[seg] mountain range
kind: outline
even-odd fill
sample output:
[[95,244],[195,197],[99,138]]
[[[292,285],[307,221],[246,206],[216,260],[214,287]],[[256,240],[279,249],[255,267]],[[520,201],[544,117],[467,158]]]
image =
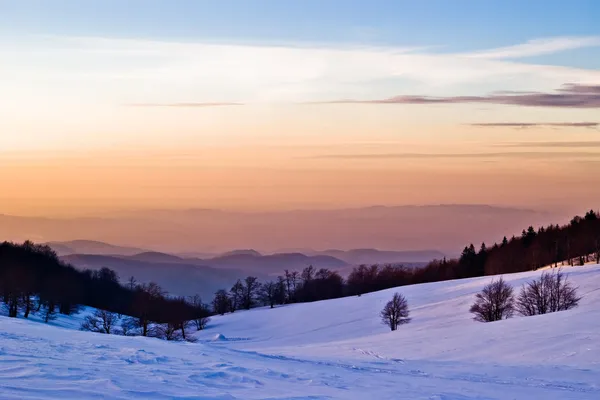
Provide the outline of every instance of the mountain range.
[[46,243],[58,253],[62,260],[78,268],[97,270],[103,267],[108,267],[116,271],[123,283],[133,276],[139,283],[158,282],[170,293],[176,295],[188,295],[199,294],[207,299],[218,289],[231,287],[236,280],[249,275],[257,276],[262,280],[274,279],[286,270],[299,271],[312,264],[315,268],[327,268],[347,275],[353,266],[361,264],[386,263],[400,263],[410,266],[421,265],[434,258],[444,257],[442,253],[435,251],[382,251],[374,249],[330,250],[305,254],[297,252],[289,253],[262,254],[254,250],[235,250],[203,258],[172,254],[121,246],[96,241],[77,240],[65,242],[52,242]]
[[484,241],[488,243],[501,240],[504,235],[520,234],[524,226],[561,222],[570,216],[517,208],[498,207],[486,205],[429,205],[425,206],[379,206],[349,209],[248,212],[200,209],[184,210],[154,210],[116,213],[91,217],[57,217],[49,218],[0,215],[0,240],[47,242],[61,242],[83,239],[117,244],[129,248],[126,254],[131,255],[147,251],[154,251],[202,258],[213,257],[233,249],[253,249],[263,253],[300,252],[308,255],[313,248],[320,252],[324,249],[389,249],[424,250],[435,249],[447,254],[458,254],[467,243]]

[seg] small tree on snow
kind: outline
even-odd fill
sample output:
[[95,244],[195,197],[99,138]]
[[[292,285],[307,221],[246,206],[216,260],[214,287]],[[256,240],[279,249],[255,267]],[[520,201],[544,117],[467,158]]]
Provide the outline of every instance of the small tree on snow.
[[474,314],[474,320],[481,322],[491,322],[509,318],[513,315],[514,309],[514,303],[513,288],[501,278],[499,280],[493,281],[484,287],[482,291],[476,295],[476,302],[470,307],[470,312]]
[[109,334],[114,333],[114,328],[118,322],[118,314],[103,310],[97,310],[91,315],[87,316],[82,324],[80,329],[85,331],[89,331],[99,333]]
[[389,301],[381,312],[380,315],[383,323],[391,328],[392,332],[397,329],[398,325],[405,324],[410,322],[408,304],[406,298],[402,295],[398,293],[395,293],[391,301]]

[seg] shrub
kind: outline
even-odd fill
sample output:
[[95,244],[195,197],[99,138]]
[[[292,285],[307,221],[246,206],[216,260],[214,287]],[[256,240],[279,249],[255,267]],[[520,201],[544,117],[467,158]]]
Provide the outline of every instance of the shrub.
[[514,312],[514,303],[513,288],[501,278],[499,280],[493,281],[484,287],[482,291],[476,295],[475,303],[470,307],[470,312],[474,314],[474,320],[481,322],[490,322],[510,318]]
[[118,321],[118,317],[117,314],[108,311],[102,310],[97,310],[91,315],[87,316],[82,324],[80,329],[85,331],[89,331],[99,333],[109,334],[114,333],[114,328]]
[[581,298],[577,294],[577,288],[571,285],[566,276],[559,268],[557,271],[550,272],[544,272],[539,279],[530,282],[524,285],[518,297],[516,308],[521,315],[530,316],[572,309],[577,306]]

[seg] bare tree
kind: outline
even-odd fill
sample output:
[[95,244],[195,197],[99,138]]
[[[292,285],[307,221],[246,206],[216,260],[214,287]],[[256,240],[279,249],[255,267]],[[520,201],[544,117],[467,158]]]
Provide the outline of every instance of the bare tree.
[[271,281],[263,284],[260,289],[260,297],[265,305],[269,305],[273,309],[277,299],[277,290],[278,288],[277,283]]
[[244,290],[243,294],[244,294],[243,298],[244,306],[248,311],[252,306],[256,297],[260,285],[256,277],[248,276],[244,282]]
[[153,336],[169,341],[179,341],[183,340],[182,334],[178,325],[173,323],[167,323],[161,324],[156,326],[156,329],[154,329]]
[[244,302],[244,286],[239,278],[238,280],[232,287],[230,291],[230,298],[231,300],[230,311],[233,312],[242,307]]
[[202,302],[201,296],[197,294],[189,297],[189,303],[196,309],[195,316],[194,320],[193,320],[197,330],[203,330],[206,326],[210,320],[209,316],[210,312],[207,305]]
[[120,325],[121,329],[121,334],[124,336],[136,336],[137,333],[135,319],[131,318],[127,318],[123,319]]
[[499,280],[493,281],[484,287],[482,291],[476,295],[475,303],[470,307],[470,312],[474,314],[474,320],[481,322],[490,322],[510,318],[514,312],[514,301],[513,288],[501,278]]
[[392,332],[397,329],[398,325],[405,324],[410,322],[408,304],[406,298],[402,295],[398,293],[395,293],[392,299],[386,305],[380,314],[383,323],[391,328]]
[[299,274],[298,271],[289,272],[286,268],[285,273],[285,277],[287,296],[287,301],[292,304],[295,300],[295,295],[297,291],[297,286],[299,278]]
[[48,299],[38,298],[37,312],[41,312],[42,317],[45,323],[47,323],[56,318],[56,306],[54,300]]
[[114,333],[114,326],[118,323],[118,318],[116,314],[105,310],[97,310],[91,315],[87,316],[82,324],[80,329],[85,331],[89,331],[99,333],[109,334]]
[[218,314],[223,315],[229,311],[232,303],[230,299],[225,290],[221,289],[216,292],[212,304],[214,312]]
[[139,329],[142,336],[148,336],[150,328],[152,311],[155,307],[154,304],[160,299],[164,297],[167,293],[157,284],[153,282],[148,284],[138,285],[136,289],[131,307],[136,316],[133,320],[135,327]]
[[530,282],[524,285],[517,299],[517,309],[519,313],[525,316],[529,316],[567,310],[577,307],[578,303],[581,298],[577,294],[577,288],[573,286],[567,281],[567,277],[560,269],[550,272],[552,273],[544,272],[539,279]]
[[287,295],[286,288],[286,282],[284,277],[282,276],[278,276],[278,279],[276,285],[276,302],[281,305],[285,304]]
[[134,291],[137,285],[137,281],[134,276],[132,276],[128,279],[126,287],[131,290]]

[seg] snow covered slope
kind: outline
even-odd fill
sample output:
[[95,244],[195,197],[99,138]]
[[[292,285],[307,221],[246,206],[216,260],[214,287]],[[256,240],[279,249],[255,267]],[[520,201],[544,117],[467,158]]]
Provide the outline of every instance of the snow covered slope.
[[[154,339],[111,336],[74,331],[75,321],[55,321],[55,326],[0,317],[0,399],[102,398],[137,399],[441,399],[447,400],[488,399],[600,399],[600,265],[564,269],[584,296],[578,309],[536,317],[520,318],[486,324],[474,322],[468,310],[474,295],[491,277],[402,287],[398,289],[410,302],[413,322],[390,333],[378,318],[379,311],[396,290],[388,290],[356,297],[269,309],[258,309],[214,318],[207,330],[198,333],[199,343],[170,343]],[[517,288],[540,272],[504,276]]]

